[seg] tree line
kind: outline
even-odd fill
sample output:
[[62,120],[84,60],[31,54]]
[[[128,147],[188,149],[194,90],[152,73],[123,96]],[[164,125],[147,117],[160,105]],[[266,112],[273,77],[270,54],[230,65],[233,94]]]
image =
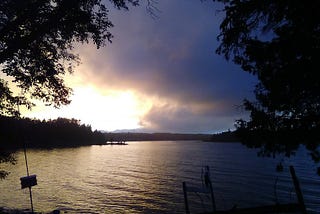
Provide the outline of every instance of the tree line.
[[105,133],[105,135],[108,141],[112,142],[113,141],[169,141],[190,140],[209,140],[212,136],[208,134],[191,134],[171,133],[134,133],[130,132],[124,133],[115,133],[109,132],[111,133]]
[[40,120],[25,118],[18,118],[14,117],[0,116],[0,148],[8,148],[12,149],[21,148],[25,145],[28,147],[36,148],[55,147],[64,147],[103,144],[105,143],[105,136],[100,131],[93,131],[90,125],[85,125],[80,123],[80,120],[63,118],[59,118],[51,120]]

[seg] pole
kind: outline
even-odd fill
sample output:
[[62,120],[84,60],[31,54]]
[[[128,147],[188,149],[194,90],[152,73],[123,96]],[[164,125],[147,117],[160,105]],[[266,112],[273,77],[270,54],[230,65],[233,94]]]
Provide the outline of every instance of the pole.
[[214,195],[213,189],[211,181],[210,181],[209,185],[210,189],[212,203],[213,209],[213,213],[217,212],[216,211],[216,207]]
[[32,194],[31,187],[29,187],[29,192],[30,198],[31,210],[33,214],[34,212],[33,205]]
[[[26,150],[26,145],[25,140],[22,134],[21,127],[21,124],[20,126],[20,130],[19,130],[21,135],[22,135],[22,140],[24,148],[24,153],[26,168],[27,172],[27,176],[29,176],[29,173],[28,164]],[[29,186],[29,194],[30,198],[31,210],[33,214],[34,212],[33,206],[32,193],[31,186]],[[20,119],[20,106],[19,108],[20,102],[17,107],[18,107],[19,117]]]
[[295,173],[294,167],[292,166],[290,166],[290,171],[293,181],[293,182],[297,196],[298,201],[301,208],[301,212],[304,214],[307,214],[306,209],[304,201],[302,192],[300,186],[299,182]]
[[27,172],[27,176],[29,176],[29,172],[27,159],[26,150],[26,145],[24,142],[24,153],[26,168]]
[[[28,177],[29,175],[29,173],[28,164],[26,150],[26,145],[24,142],[24,154],[26,166],[27,174]],[[29,186],[29,194],[30,198],[31,210],[33,214],[34,212],[33,206],[32,193],[31,186]]]
[[183,186],[184,198],[185,204],[186,214],[190,214],[189,205],[188,204],[187,191],[186,182],[183,182]]

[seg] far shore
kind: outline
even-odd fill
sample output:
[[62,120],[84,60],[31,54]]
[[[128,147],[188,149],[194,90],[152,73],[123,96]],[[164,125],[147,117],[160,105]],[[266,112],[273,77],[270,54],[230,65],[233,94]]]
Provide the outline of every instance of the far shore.
[[231,131],[225,131],[227,132],[223,132],[215,134],[201,134],[179,133],[146,133],[124,132],[118,132],[120,133],[114,132],[104,133],[105,138],[110,142],[137,141],[195,141],[218,142],[239,142],[235,135],[235,132]]

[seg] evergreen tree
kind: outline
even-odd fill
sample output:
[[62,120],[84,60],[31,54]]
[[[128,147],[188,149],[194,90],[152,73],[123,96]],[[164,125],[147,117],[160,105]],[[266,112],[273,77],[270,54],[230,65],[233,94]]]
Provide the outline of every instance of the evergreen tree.
[[238,120],[236,124],[239,133],[245,143],[250,146],[262,148],[262,154],[271,155],[282,153],[289,155],[301,144],[305,144],[311,151],[312,156],[315,161],[319,161],[320,155],[318,150],[320,139],[319,133],[320,129],[320,80],[319,76],[320,48],[320,15],[318,11],[320,7],[320,0],[311,0],[306,2],[297,0],[272,0],[268,1],[252,0],[217,0],[224,3],[225,17],[220,26],[221,32],[218,39],[222,42],[216,52],[240,65],[243,70],[257,76],[259,83],[255,86],[255,101],[244,100],[244,108],[250,112],[250,121]]

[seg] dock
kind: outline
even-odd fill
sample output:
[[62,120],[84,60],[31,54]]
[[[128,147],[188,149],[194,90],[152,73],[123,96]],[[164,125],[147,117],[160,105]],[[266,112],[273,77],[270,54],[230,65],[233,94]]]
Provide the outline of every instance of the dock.
[[201,214],[259,214],[269,214],[282,213],[286,213],[297,214],[295,213],[307,214],[306,208],[298,179],[295,173],[294,167],[290,165],[290,172],[294,187],[297,198],[297,202],[294,203],[282,204],[277,203],[273,205],[269,205],[253,207],[243,208],[237,208],[235,207],[228,210],[218,210],[216,207],[213,189],[209,174],[209,168],[210,167],[206,166],[205,179],[207,188],[202,188],[194,187],[191,185],[187,185],[187,183],[183,181],[183,188],[185,207],[186,214],[190,214],[189,204],[188,199],[188,192],[208,194],[211,199],[212,203],[212,211],[210,212],[198,213]]
[[124,141],[119,141],[115,142],[111,141],[110,142],[106,142],[105,146],[106,145],[129,145]]

